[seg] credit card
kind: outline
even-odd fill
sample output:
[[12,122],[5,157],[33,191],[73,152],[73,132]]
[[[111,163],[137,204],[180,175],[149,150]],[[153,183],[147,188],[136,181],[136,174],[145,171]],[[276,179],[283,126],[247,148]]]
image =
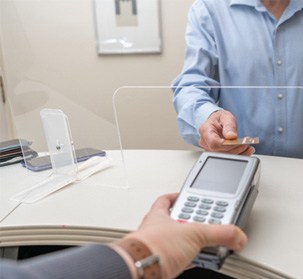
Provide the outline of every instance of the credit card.
[[253,144],[259,144],[259,137],[242,137],[244,138],[240,138],[229,140],[225,140],[223,143],[223,145],[236,145]]

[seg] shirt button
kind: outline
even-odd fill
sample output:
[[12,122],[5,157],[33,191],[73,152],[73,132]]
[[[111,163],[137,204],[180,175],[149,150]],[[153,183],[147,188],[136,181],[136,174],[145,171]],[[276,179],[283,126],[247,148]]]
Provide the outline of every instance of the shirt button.
[[281,100],[283,99],[283,94],[281,93],[280,92],[277,96],[278,99]]
[[282,65],[282,60],[280,59],[278,60],[277,61],[277,65]]
[[284,131],[285,130],[281,127],[279,127],[278,130],[279,133],[283,133]]

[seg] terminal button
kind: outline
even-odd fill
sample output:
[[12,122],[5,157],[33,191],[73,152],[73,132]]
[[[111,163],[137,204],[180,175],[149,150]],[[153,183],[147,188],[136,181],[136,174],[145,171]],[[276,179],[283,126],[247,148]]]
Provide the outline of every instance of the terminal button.
[[199,222],[205,222],[206,219],[204,217],[200,216],[195,216],[193,219],[194,221]]
[[194,196],[190,196],[186,199],[189,201],[195,202],[199,201],[199,198]]
[[226,210],[224,207],[216,206],[213,208],[214,211],[224,213]]
[[207,210],[211,209],[211,206],[206,204],[200,204],[199,207],[200,209],[204,209]]
[[200,201],[206,204],[213,204],[214,201],[211,199],[205,198]]
[[208,223],[209,222],[211,224],[221,224],[221,221],[217,219],[209,219]]
[[220,200],[216,202],[216,205],[224,207],[228,206],[228,202],[224,201],[220,201]]
[[222,214],[217,212],[213,212],[212,214],[211,212],[211,216],[218,219],[221,219],[225,216]]
[[190,219],[191,215],[190,214],[182,213],[178,215],[178,218],[186,220]]
[[196,214],[200,215],[204,215],[204,216],[208,215],[208,211],[204,210],[198,210],[197,209]]
[[183,209],[182,207],[182,212],[185,213],[193,213],[193,209],[191,208],[184,207]]
[[186,203],[185,201],[185,206],[189,207],[193,207],[192,208],[196,206],[196,203],[195,202],[191,202],[187,201]]

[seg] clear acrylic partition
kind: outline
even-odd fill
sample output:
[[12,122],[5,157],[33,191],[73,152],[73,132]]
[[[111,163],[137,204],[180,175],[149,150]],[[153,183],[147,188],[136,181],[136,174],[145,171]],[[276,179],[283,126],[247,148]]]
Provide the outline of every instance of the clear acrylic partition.
[[[23,134],[23,123],[21,129],[18,124],[18,120],[23,122],[24,113],[20,118],[12,106],[13,115],[16,121],[15,125],[17,138],[25,139],[30,139],[31,144],[29,149],[37,151],[38,156],[33,158],[25,156],[28,152],[28,147],[22,147],[24,157],[24,161],[20,164],[27,169],[27,175],[35,177],[35,183],[27,185],[23,191],[17,193],[11,197],[11,201],[30,203],[35,202],[64,187],[83,180],[96,173],[99,175],[98,180],[91,180],[90,184],[97,184],[101,187],[128,188],[126,173],[123,159],[118,137],[116,124],[113,122],[114,130],[117,139],[111,137],[109,146],[116,140],[116,148],[106,148],[105,140],[99,141],[102,136],[106,139],[108,136],[106,130],[102,126],[102,121],[96,123],[92,133],[97,136],[94,140],[88,129],[89,123],[78,128],[82,129],[80,130],[70,128],[72,121],[78,122],[79,118],[69,119],[59,104],[54,106],[62,109],[52,109],[41,107],[41,110],[34,113],[29,111],[41,122],[34,127],[35,131],[30,138],[27,133]],[[46,169],[39,164],[47,159],[49,161],[50,167]],[[83,132],[87,134],[87,138],[79,139],[79,137]],[[37,130],[40,130],[41,137],[38,136]],[[85,118],[80,120],[85,122]],[[32,124],[27,127],[31,128]]]
[[[130,153],[125,152],[125,150],[134,149],[174,150],[195,150],[202,151],[202,149],[185,143],[181,137],[177,127],[177,116],[172,103],[173,102],[172,89],[170,86],[126,86],[118,89],[114,96],[114,104],[121,145],[121,149],[124,150],[124,154],[127,170],[131,164]],[[275,134],[274,128],[279,124],[285,127],[286,123],[286,119],[280,119],[274,118],[275,111],[270,110],[268,106],[259,106],[254,100],[256,95],[262,96],[262,102],[269,104],[275,104],[275,110],[288,111],[303,108],[303,98],[299,97],[303,92],[303,87],[275,87],[243,86],[239,87],[229,86],[223,86],[219,87],[199,87],[200,91],[208,91],[215,100],[220,94],[220,98],[232,98],[233,101],[227,109],[233,111],[233,106],[242,106],[241,97],[244,94],[248,95],[252,100],[249,106],[243,107],[243,113],[240,115],[235,114],[238,124],[245,133],[238,133],[239,138],[246,137],[259,138],[260,142],[264,144],[264,139],[269,131],[261,129],[257,132],[252,132],[249,127],[258,124],[261,128],[263,124],[257,122],[260,114],[267,119],[272,119],[273,123],[270,129]],[[295,102],[287,101],[287,94],[296,94],[298,97]],[[183,90],[190,93],[194,87],[184,87]],[[145,163],[144,151],[138,159]],[[300,119],[293,119],[301,128]],[[261,146],[255,145],[256,149],[260,150]],[[266,154],[266,149],[261,152]],[[292,155],[296,158],[296,153]],[[132,174],[128,177],[134,177]]]
[[[109,145],[103,144],[107,141],[103,140],[108,138],[107,130],[102,127],[102,121],[96,122],[92,134],[89,130],[89,124],[79,127],[81,130],[71,128],[73,121],[77,124],[79,118],[69,118],[63,110],[63,106],[53,104],[54,109],[39,107],[41,111],[29,111],[19,116],[13,102],[11,102],[13,115],[15,122],[16,138],[25,139],[32,143],[28,146],[22,146],[23,155],[24,159],[21,163],[25,170],[28,176],[34,177],[33,182],[24,186],[24,190],[16,192],[10,199],[13,201],[29,203],[35,202],[64,187],[85,179],[94,174],[98,174],[99,178],[96,180],[91,180],[90,184],[97,184],[101,187],[126,188],[128,187],[124,163],[117,133],[118,130],[113,118],[114,133],[116,137],[111,137]],[[28,117],[27,113],[31,114],[31,118],[39,123],[24,125],[24,117]],[[29,149],[37,152],[37,157],[27,156]],[[36,131],[29,135],[24,127],[32,128]],[[82,139],[77,136],[86,132],[88,136]],[[111,144],[116,140],[116,148]],[[91,134],[96,135],[94,140]],[[45,169],[46,164],[50,166]],[[83,118],[88,115],[83,114]],[[80,120],[85,122],[85,118]],[[110,146],[115,148],[105,148]],[[103,141],[99,141],[100,137]]]
[[126,86],[118,89],[115,93],[113,99],[117,125],[119,129],[120,140],[122,149],[150,149],[173,150],[190,150],[194,147],[185,143],[180,136],[177,126],[176,115],[172,102],[172,89],[168,86],[163,86],[159,87],[155,86]]
[[[70,1],[60,1],[60,8],[52,1],[0,1],[0,61],[6,93],[6,106],[11,118],[12,130],[7,139],[21,139],[30,142],[29,148],[23,147],[24,162],[22,166],[27,176],[31,177],[32,184],[24,183],[22,190],[29,188],[49,178],[55,172],[60,173],[64,168],[64,173],[71,173],[74,167],[75,154],[86,147],[106,151],[106,157],[111,159],[110,167],[97,173],[101,177],[96,183],[101,186],[110,187],[127,188],[127,182],[120,147],[112,104],[112,96],[115,89],[102,91],[102,74],[86,68],[87,56],[81,51],[87,51],[87,47],[74,49],[71,45],[66,48],[64,37],[68,36],[70,40],[77,40],[78,32],[75,32],[75,37],[69,35],[79,28],[73,22],[66,20],[66,11],[68,10],[72,13],[84,13],[77,4]],[[63,134],[69,129],[70,139],[68,145],[64,143],[67,153],[61,149],[61,154],[51,148],[58,148],[63,142],[49,146],[41,115],[41,110],[52,109],[61,111],[67,117],[68,127],[58,134]],[[38,171],[30,169],[31,152],[36,152],[40,156],[48,156],[52,168]],[[76,165],[76,172],[79,172],[79,165],[83,166],[86,161]],[[82,158],[91,155],[85,152],[80,154]],[[83,174],[82,178],[88,176],[91,170]],[[68,35],[60,33],[68,30]],[[52,28],[48,28],[48,24],[52,24]],[[6,167],[13,168],[14,164]],[[4,183],[10,184],[11,180]],[[57,17],[63,20],[57,21]],[[65,171],[68,165],[69,171]],[[94,50],[88,47],[89,51]],[[63,166],[59,162],[64,162]]]
[[[125,86],[118,89],[113,96],[113,100],[116,120],[121,147],[125,164],[129,187],[136,185],[144,184],[147,179],[156,183],[157,179],[161,174],[165,175],[165,169],[163,169],[163,158],[170,158],[171,154],[175,154],[175,150],[181,151],[196,150],[201,151],[201,149],[185,143],[181,137],[177,127],[176,114],[172,102],[172,90],[170,86]],[[148,152],[153,149],[157,152]]]

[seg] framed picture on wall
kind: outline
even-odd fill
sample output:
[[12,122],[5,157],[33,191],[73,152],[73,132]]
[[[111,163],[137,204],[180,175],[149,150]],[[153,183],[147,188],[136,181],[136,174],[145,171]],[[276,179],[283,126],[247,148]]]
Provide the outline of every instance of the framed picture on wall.
[[97,40],[96,41],[98,54],[118,54],[141,53],[161,53],[160,14],[159,0],[94,0],[95,23]]

